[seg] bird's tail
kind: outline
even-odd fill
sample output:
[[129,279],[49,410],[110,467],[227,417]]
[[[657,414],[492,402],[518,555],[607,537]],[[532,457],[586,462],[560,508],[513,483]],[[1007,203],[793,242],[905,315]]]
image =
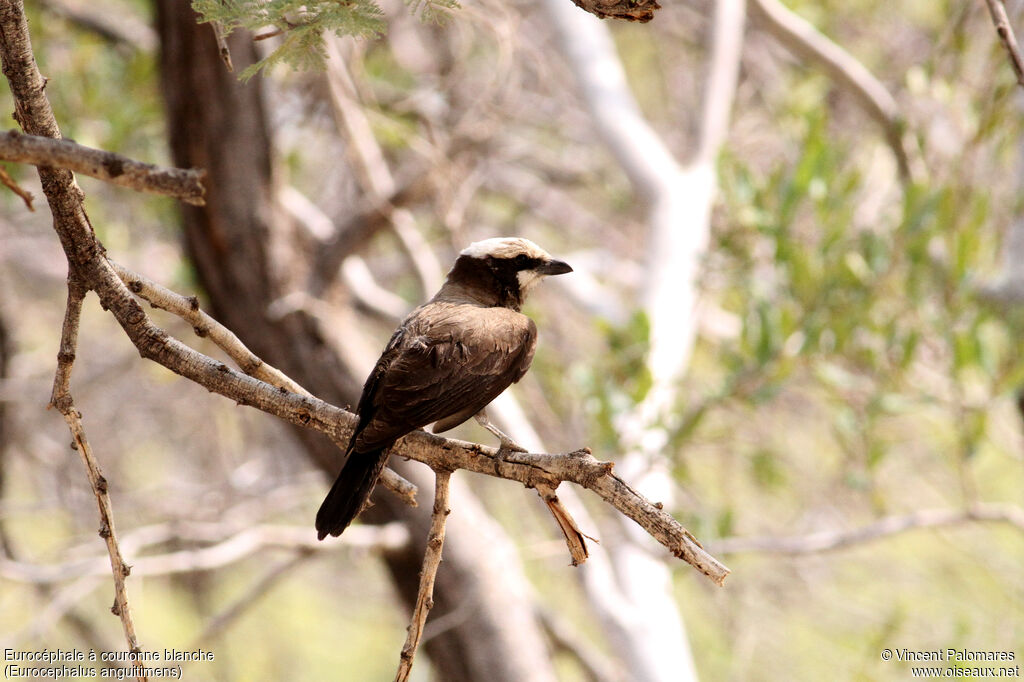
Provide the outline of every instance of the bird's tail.
[[318,539],[322,540],[328,535],[337,536],[341,534],[358,514],[369,497],[387,459],[388,448],[364,452],[351,452],[336,480],[320,507],[316,517],[316,528],[318,532]]

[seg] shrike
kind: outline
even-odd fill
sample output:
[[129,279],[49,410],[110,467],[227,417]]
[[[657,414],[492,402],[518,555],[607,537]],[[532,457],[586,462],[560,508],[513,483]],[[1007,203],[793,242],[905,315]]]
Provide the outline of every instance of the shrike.
[[431,300],[414,310],[398,327],[366,381],[357,408],[359,420],[347,448],[347,460],[319,510],[315,521],[319,539],[340,535],[362,509],[386,463],[391,446],[404,435],[434,422],[433,433],[446,431],[473,417],[500,439],[503,448],[520,449],[488,421],[482,410],[511,384],[519,381],[530,367],[536,346],[537,332],[534,321],[519,312],[526,296],[545,276],[569,273],[573,269],[525,238],[495,238],[474,243],[461,252],[440,290]]

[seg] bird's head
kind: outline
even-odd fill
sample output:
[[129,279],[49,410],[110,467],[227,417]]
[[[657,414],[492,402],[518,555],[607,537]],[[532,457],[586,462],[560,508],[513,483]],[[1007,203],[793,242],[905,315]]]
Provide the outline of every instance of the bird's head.
[[473,243],[461,252],[448,276],[448,283],[469,288],[475,291],[488,290],[498,298],[498,304],[518,309],[531,289],[546,276],[572,272],[572,268],[565,262],[556,259],[532,241],[524,238],[493,238]]

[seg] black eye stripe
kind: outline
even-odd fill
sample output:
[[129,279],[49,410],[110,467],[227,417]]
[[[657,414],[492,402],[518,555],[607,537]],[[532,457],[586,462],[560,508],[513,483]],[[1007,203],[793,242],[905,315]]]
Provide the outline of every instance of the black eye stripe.
[[525,254],[519,254],[513,257],[500,257],[488,256],[485,260],[490,267],[495,270],[513,271],[513,272],[533,269],[545,263],[544,259],[530,256]]

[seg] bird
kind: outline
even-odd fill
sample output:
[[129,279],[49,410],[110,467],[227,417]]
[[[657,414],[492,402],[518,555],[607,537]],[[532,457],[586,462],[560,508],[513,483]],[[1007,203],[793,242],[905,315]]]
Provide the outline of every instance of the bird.
[[397,328],[365,382],[357,408],[358,421],[347,447],[345,463],[318,511],[315,524],[319,539],[340,535],[361,511],[384,467],[392,445],[404,435],[433,423],[432,432],[441,433],[474,418],[501,441],[500,454],[524,450],[492,424],[483,409],[509,386],[519,381],[530,367],[537,344],[537,329],[533,320],[520,312],[527,294],[546,277],[572,272],[572,268],[525,237],[500,237],[474,242],[460,252],[440,289],[430,300],[413,310]]

